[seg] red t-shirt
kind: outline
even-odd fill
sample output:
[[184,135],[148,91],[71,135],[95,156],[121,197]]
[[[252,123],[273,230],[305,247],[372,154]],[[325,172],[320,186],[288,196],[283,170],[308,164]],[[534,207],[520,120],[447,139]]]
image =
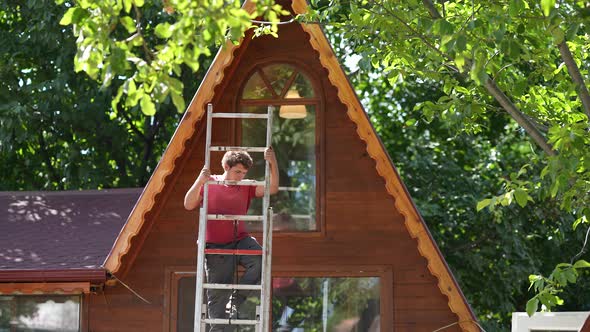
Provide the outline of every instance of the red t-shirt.
[[[256,186],[216,185],[210,184],[208,194],[208,214],[246,215],[250,205],[251,199],[256,196]],[[208,220],[206,235],[206,242],[220,244],[233,242],[234,240],[234,220]],[[241,240],[249,235],[243,221],[238,221],[237,236],[235,240]],[[213,175],[210,180],[223,180],[222,175]],[[204,188],[201,188],[201,197],[203,197]]]

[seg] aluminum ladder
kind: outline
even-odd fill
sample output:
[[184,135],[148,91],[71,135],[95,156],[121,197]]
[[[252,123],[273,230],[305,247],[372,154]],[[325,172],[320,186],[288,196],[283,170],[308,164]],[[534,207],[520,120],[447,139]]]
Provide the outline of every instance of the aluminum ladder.
[[[269,321],[271,307],[270,302],[271,270],[272,235],[272,209],[270,205],[270,167],[269,162],[265,160],[265,176],[264,181],[245,180],[239,181],[209,181],[204,185],[203,202],[200,213],[198,236],[197,263],[194,332],[206,332],[206,326],[210,324],[241,326],[249,325],[255,327],[255,332],[269,331]],[[214,151],[231,151],[264,152],[266,148],[271,146],[273,106],[268,106],[267,114],[249,113],[213,113],[213,107],[210,102],[207,106],[207,122],[205,158],[205,167],[210,170],[210,154]],[[261,285],[221,284],[205,283],[204,260],[206,254],[243,255],[262,255]],[[255,186],[264,185],[263,207],[261,216],[245,215],[219,215],[207,213],[208,201],[208,184],[227,185],[242,185]],[[207,224],[207,220],[222,220],[263,221],[262,250],[212,249],[206,249],[205,236]],[[212,319],[207,317],[206,305],[203,304],[204,294],[204,289],[251,290],[260,291],[260,304],[256,309],[256,319]],[[267,119],[266,147],[216,146],[211,146],[212,118],[253,119]]]

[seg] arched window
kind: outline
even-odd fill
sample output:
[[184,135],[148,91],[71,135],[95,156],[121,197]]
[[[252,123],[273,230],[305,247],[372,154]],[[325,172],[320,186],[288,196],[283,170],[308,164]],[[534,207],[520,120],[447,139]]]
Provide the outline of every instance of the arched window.
[[[268,105],[274,105],[276,109],[273,120],[273,134],[272,145],[277,156],[280,176],[280,184],[279,193],[271,197],[271,205],[274,210],[274,229],[278,231],[318,231],[316,219],[317,193],[317,178],[316,174],[318,143],[317,126],[320,101],[308,76],[293,65],[282,63],[256,67],[244,85],[237,106],[241,112],[266,113]],[[257,121],[241,120],[238,137],[241,137],[242,146],[265,146],[266,128]],[[248,176],[252,178],[263,178],[264,170],[262,158],[255,158],[255,163]],[[259,201],[252,205],[253,214],[261,209]],[[259,225],[253,224],[249,227],[255,231]]]

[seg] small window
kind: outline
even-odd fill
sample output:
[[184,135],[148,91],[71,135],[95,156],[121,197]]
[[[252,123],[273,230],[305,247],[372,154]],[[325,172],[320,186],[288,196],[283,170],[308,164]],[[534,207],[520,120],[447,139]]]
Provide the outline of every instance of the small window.
[[[318,180],[316,174],[318,155],[318,132],[317,128],[319,100],[316,96],[312,83],[306,75],[295,67],[288,64],[273,64],[256,69],[245,84],[239,104],[240,112],[266,113],[269,105],[275,106],[276,110],[273,119],[273,132],[272,145],[277,155],[280,177],[279,193],[271,197],[271,205],[274,210],[274,230],[279,231],[318,231],[316,219]],[[244,119],[239,123],[241,146],[266,146],[266,127],[257,120]],[[254,156],[255,163],[247,176],[259,179],[264,178],[264,160],[258,156]],[[252,205],[250,214],[261,214],[261,200],[255,200]],[[253,223],[248,227],[253,231],[260,230],[260,223]]]
[[22,296],[0,296],[0,331],[13,331],[17,332],[34,331],[56,331],[69,332],[80,331],[80,296],[34,296],[24,295]]

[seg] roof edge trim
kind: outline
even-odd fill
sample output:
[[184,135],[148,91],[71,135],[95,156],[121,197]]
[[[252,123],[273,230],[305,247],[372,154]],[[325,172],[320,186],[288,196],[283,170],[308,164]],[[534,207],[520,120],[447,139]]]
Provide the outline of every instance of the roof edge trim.
[[87,269],[37,270],[0,270],[0,283],[12,283],[61,282],[79,282],[104,283],[106,280],[106,271],[102,268],[97,268],[93,269]]

